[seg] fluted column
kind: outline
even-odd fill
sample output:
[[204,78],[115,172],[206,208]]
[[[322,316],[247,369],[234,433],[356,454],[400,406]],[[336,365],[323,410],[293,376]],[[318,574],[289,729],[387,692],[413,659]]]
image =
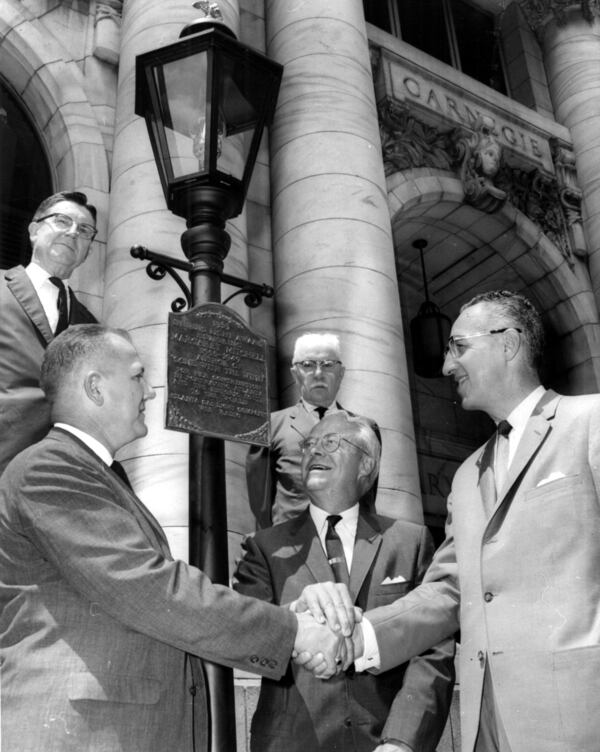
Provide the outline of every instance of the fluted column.
[[569,128],[572,136],[579,184],[583,192],[583,226],[590,252],[589,267],[596,301],[600,305],[600,176],[598,169],[600,162],[600,24],[598,18],[600,11],[597,0],[581,0],[571,3],[560,0],[520,0],[521,9],[540,40],[543,51],[548,83],[557,121]]
[[266,0],[267,54],[286,66],[275,121],[271,131],[271,162],[274,263],[282,407],[297,399],[288,370],[295,338],[305,331],[332,331],[340,334],[347,369],[339,397],[344,406],[375,418],[382,428],[384,450],[379,488],[378,509],[393,516],[422,520],[413,424],[392,238],[367,39],[361,0],[294,0]]
[[[124,3],[117,101],[103,321],[130,331],[158,396],[146,406],[148,436],[126,447],[121,456],[137,492],[165,528],[176,556],[186,559],[188,554],[188,434],[164,429],[167,332],[167,322],[171,301],[180,294],[176,285],[168,279],[161,282],[152,281],[145,273],[145,264],[130,257],[129,248],[136,243],[185,260],[179,241],[186,223],[167,210],[144,119],[134,114],[135,90],[135,58],[139,54],[177,41],[182,28],[199,15],[188,0],[128,0]],[[239,222],[227,225],[233,241],[230,253],[235,275],[243,265],[244,233]],[[220,0],[219,5],[226,23],[237,33],[239,24],[238,0]]]

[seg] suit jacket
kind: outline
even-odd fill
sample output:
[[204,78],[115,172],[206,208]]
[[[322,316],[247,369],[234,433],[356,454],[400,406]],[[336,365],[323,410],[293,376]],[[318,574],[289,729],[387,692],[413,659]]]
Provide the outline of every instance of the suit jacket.
[[462,752],[472,752],[477,732],[486,663],[491,673],[495,697],[512,752],[589,752],[598,748],[600,717],[596,707],[600,688],[600,395],[565,397],[548,390],[538,404],[528,422],[504,486],[490,516],[484,513],[483,500],[491,480],[483,460],[485,446],[476,451],[457,471],[451,490],[446,542],[438,549],[423,585],[400,602],[368,614],[375,627],[385,670],[456,629],[460,612],[461,636],[460,669],[462,734]]
[[286,669],[296,633],[296,617],[284,609],[239,596],[227,587],[212,584],[201,571],[173,558],[159,524],[126,485],[102,461],[69,433],[52,428],[48,436],[13,459],[0,481],[0,592],[1,736],[3,749],[27,752],[200,752],[207,749],[207,703],[202,665],[194,656],[278,678]]
[[[293,406],[271,413],[270,419],[271,433],[271,447],[250,446],[246,459],[246,475],[249,503],[257,522],[257,529],[266,528],[292,518],[302,511],[308,506],[309,500],[303,489],[300,471],[302,457],[298,443],[307,436],[318,421],[313,411],[308,411],[304,403],[300,401]],[[377,481],[362,501],[373,506],[375,500]],[[377,424],[371,421],[380,443],[381,437]],[[340,404],[336,403],[337,410],[346,410]],[[351,416],[356,414],[346,411]]]
[[[0,378],[0,475],[11,459],[23,449],[42,438],[50,428],[50,411],[39,385],[40,369],[45,349],[54,336],[34,287],[22,265],[0,273]],[[70,289],[70,323],[91,323],[96,321],[93,315],[81,304]]]
[[[452,693],[454,643],[450,640],[420,658],[379,675],[349,672],[326,681],[317,680],[308,672],[293,666],[281,680],[263,679],[257,710],[252,721],[251,747],[253,752],[303,752],[308,749],[323,752],[372,752],[382,736],[400,739],[411,745],[416,752],[433,752],[443,731]],[[413,523],[398,521],[360,510],[349,585],[354,602],[365,609],[385,605],[404,595],[420,582],[430,560],[433,548],[427,529]],[[245,553],[234,578],[234,587],[240,592],[274,603],[286,604],[297,598],[307,584],[333,580],[332,573],[308,509],[292,520],[260,532],[244,541]]]

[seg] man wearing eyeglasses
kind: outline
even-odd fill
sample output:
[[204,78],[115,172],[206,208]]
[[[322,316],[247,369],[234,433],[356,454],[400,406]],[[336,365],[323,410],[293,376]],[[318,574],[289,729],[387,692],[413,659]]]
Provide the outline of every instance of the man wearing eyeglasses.
[[[426,527],[381,516],[359,502],[377,475],[381,446],[368,420],[339,411],[325,416],[302,441],[301,479],[311,504],[298,517],[252,535],[244,542],[245,554],[234,577],[234,587],[238,592],[301,611],[295,601],[309,585],[333,586],[334,581],[347,583],[352,608],[365,609],[385,605],[406,594],[421,581],[434,549]],[[372,752],[382,738],[394,738],[403,752],[434,752],[445,725],[454,681],[454,641],[447,640],[425,655],[376,676],[349,669],[324,682],[298,666],[291,666],[280,680],[263,679],[257,709],[252,721],[251,752]]]
[[[258,528],[264,528],[287,520],[304,510],[309,502],[303,487],[300,472],[301,455],[298,444],[324,416],[344,408],[335,400],[345,372],[342,361],[340,341],[336,335],[331,333],[306,333],[296,340],[292,359],[291,374],[299,390],[300,398],[296,405],[271,413],[271,447],[251,446],[246,458],[246,476],[250,507],[256,519]],[[370,495],[374,501],[376,489],[375,483]],[[379,439],[379,429],[373,424]]]
[[[543,349],[543,328],[540,316],[526,297],[505,290],[480,294],[464,306],[453,326],[443,371],[454,379],[464,410],[483,410],[497,423],[498,430],[460,466],[454,477],[448,503],[447,538],[437,552],[421,586],[394,604],[364,614],[376,634],[376,644],[365,649],[380,670],[387,670],[461,627],[460,675],[462,752],[590,752],[599,748],[600,715],[597,711],[600,687],[600,395],[563,396],[542,387],[538,373]],[[311,602],[311,611],[318,613],[320,607]],[[332,599],[326,594],[321,600],[324,605]]]
[[86,194],[78,192],[60,192],[48,197],[39,205],[28,228],[32,251],[31,263],[26,267],[17,266],[0,274],[0,410],[0,474],[16,454],[45,435],[50,426],[49,409],[39,385],[40,367],[46,347],[53,338],[71,323],[92,323],[97,320],[76,297],[66,282],[74,270],[85,261],[96,233],[96,208],[87,202]]

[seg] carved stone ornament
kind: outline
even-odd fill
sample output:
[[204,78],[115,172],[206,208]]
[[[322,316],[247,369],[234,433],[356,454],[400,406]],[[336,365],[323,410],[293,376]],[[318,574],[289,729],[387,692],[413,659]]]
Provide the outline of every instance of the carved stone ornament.
[[554,145],[553,151],[556,176],[534,167],[530,170],[509,165],[505,159],[502,146],[493,130],[478,121],[472,131],[463,127],[442,131],[423,122],[412,114],[408,106],[387,98],[379,104],[379,117],[384,165],[386,177],[396,172],[427,167],[454,172],[460,177],[464,187],[464,201],[489,214],[497,211],[508,201],[535,223],[558,248],[569,264],[573,266],[573,255],[585,255],[585,243],[581,226],[581,192],[577,186],[573,153],[564,146]]
[[502,147],[495,133],[481,122],[477,121],[475,125],[475,131],[456,138],[457,159],[460,163],[460,173],[464,188],[466,202],[485,212],[490,213],[497,211],[506,201],[507,193],[496,185],[496,179],[500,175],[503,162],[503,152]]
[[450,132],[443,133],[412,116],[408,107],[387,98],[379,105],[379,120],[385,172],[386,176],[398,171],[402,171],[417,167],[428,167],[451,170],[454,160],[451,153],[453,149],[453,140]]
[[537,33],[550,21],[554,20],[558,26],[565,26],[568,22],[568,16],[567,11],[579,7],[583,18],[591,23],[594,18],[600,17],[600,0],[516,0],[523,14],[531,29]]

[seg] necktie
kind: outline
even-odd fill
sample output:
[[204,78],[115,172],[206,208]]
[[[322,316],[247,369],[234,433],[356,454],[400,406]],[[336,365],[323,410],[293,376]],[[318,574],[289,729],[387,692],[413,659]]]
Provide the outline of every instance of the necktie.
[[504,485],[508,471],[509,443],[508,437],[512,427],[508,421],[502,419],[497,427],[496,448],[494,462],[494,471],[496,491],[499,493]]
[[131,489],[132,487],[128,477],[125,470],[119,461],[114,460],[110,466],[110,469]]
[[67,295],[64,283],[59,277],[50,277],[48,280],[58,288],[58,297],[57,301],[58,315],[58,322],[55,331],[55,335],[58,335],[68,327],[68,312]]
[[325,538],[326,550],[329,563],[334,573],[335,581],[340,583],[349,584],[349,575],[344,552],[342,542],[335,528],[338,522],[342,519],[340,515],[330,515],[327,517],[328,527]]
[[320,421],[322,419],[327,410],[327,408],[322,406],[317,406],[315,409],[318,415]]

